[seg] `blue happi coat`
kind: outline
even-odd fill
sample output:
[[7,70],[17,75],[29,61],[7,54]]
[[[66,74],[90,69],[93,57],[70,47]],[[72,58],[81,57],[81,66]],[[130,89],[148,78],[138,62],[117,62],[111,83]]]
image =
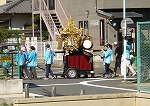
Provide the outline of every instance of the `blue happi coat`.
[[37,56],[35,51],[31,51],[33,52],[30,52],[28,57],[27,60],[28,63],[27,66],[32,67],[36,67],[37,65]]
[[54,62],[54,60],[55,52],[51,50],[48,48],[46,51],[44,58],[44,61],[46,61],[46,64],[53,64]]
[[26,52],[20,51],[19,52],[16,56],[15,61],[15,63],[16,61],[18,65],[21,66],[25,65],[25,64],[27,60]]
[[[128,60],[130,60],[130,46],[127,42],[126,47],[126,51],[125,58]],[[124,53],[123,51],[122,57],[124,57]]]
[[126,47],[126,59],[129,60],[130,60],[130,46],[127,42]]
[[110,49],[108,49],[105,54],[105,63],[110,64],[111,62],[112,50]]

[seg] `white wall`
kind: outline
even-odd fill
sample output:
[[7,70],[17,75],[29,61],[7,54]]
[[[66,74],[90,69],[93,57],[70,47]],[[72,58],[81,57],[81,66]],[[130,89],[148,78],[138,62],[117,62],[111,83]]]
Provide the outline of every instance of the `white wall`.
[[0,5],[6,4],[6,0],[0,0]]

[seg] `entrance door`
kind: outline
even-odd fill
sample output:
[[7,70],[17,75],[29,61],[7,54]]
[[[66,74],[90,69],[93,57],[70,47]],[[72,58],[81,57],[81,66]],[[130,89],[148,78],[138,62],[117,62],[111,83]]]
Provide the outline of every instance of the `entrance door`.
[[55,8],[55,0],[48,0],[49,4],[48,2],[49,6],[49,10],[54,10]]

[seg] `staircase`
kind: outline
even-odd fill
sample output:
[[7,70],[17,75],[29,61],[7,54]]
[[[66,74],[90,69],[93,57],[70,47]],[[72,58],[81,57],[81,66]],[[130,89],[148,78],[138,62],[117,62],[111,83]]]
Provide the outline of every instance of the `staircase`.
[[[59,28],[60,30],[63,26],[64,25],[65,25],[68,19],[65,13],[59,0],[55,0],[56,8],[52,13],[50,11],[52,10],[49,10],[45,2],[45,0],[32,0],[32,12],[36,14],[41,14],[43,20],[52,39],[52,41],[56,41],[56,39],[57,37],[55,36],[59,35]],[[61,15],[61,19],[60,21],[60,17]]]
[[59,32],[59,28],[60,30],[62,28],[62,26],[60,22],[56,13],[52,13],[51,15],[54,22]]

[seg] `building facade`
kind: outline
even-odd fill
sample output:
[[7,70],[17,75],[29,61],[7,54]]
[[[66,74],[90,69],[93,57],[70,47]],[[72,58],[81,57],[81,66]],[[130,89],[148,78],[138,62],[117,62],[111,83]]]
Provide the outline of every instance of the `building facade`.
[[[105,43],[109,43],[118,42],[121,48],[122,48],[123,43],[122,45],[123,39],[121,29],[121,22],[123,18],[123,0],[77,0],[60,0],[61,3],[64,10],[68,17],[72,16],[76,24],[84,29],[84,34],[88,31],[90,36],[93,38],[94,42],[94,49],[98,49],[102,47]],[[126,0],[126,17],[132,19],[133,21],[133,25],[129,27],[132,28],[130,29],[135,28],[136,30],[136,22],[141,21],[146,21],[150,20],[150,5],[149,7],[150,1],[148,0]],[[132,44],[134,41],[134,45],[132,45],[133,50],[136,47],[135,42],[136,37],[132,37],[132,34],[128,36],[130,36],[131,42]]]

